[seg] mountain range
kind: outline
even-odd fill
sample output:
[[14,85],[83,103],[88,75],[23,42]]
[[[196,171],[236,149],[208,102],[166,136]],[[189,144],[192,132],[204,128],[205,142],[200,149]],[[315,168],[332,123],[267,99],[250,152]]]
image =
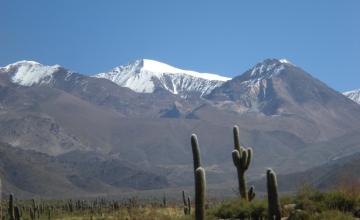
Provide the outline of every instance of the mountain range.
[[[179,69],[157,61],[142,59],[113,69],[109,72],[89,76],[74,72],[58,65],[48,66],[32,61],[20,61],[0,68],[0,136],[2,156],[0,163],[0,175],[4,181],[5,193],[12,191],[24,196],[37,195],[49,197],[80,195],[85,196],[111,195],[124,191],[190,186],[192,182],[190,135],[194,133],[198,134],[201,151],[209,185],[226,185],[236,181],[236,173],[231,161],[232,141],[232,125],[239,124],[241,143],[254,149],[254,162],[249,173],[251,179],[260,178],[266,166],[272,167],[281,174],[300,172],[327,163],[332,158],[350,155],[360,151],[360,106],[342,94],[334,90],[299,67],[284,59],[267,59],[257,64],[242,74],[231,79],[214,74]],[[57,184],[43,184],[49,179]]]

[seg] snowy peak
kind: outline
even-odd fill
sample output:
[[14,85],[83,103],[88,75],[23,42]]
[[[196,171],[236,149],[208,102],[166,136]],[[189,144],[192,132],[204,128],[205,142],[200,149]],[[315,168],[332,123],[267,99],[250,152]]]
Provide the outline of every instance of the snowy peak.
[[257,64],[245,74],[245,77],[249,79],[257,79],[261,80],[262,79],[268,79],[281,73],[282,70],[289,66],[294,66],[291,62],[285,59],[267,59]]
[[344,95],[357,103],[360,104],[360,89],[356,89],[358,90],[354,90],[342,93],[344,94]]
[[201,73],[194,71],[180,69],[158,61],[147,59],[140,59],[142,60],[137,60],[127,65],[117,67],[110,71],[111,72],[97,74],[93,77],[108,79],[121,86],[129,88],[136,92],[143,93],[152,93],[159,89],[164,89],[174,94],[178,94],[183,97],[186,97],[194,95],[202,95],[207,94],[227,80],[231,80],[229,78],[209,73]]
[[157,73],[181,74],[186,74],[197,78],[201,78],[209,80],[225,81],[230,80],[230,78],[221,76],[216,74],[208,73],[201,73],[189,70],[186,70],[180,69],[158,61],[147,59],[143,59],[139,62],[142,64],[142,69],[145,71]]
[[10,74],[12,82],[24,86],[31,86],[37,84],[45,84],[49,83],[52,79],[54,73],[58,71],[61,67],[59,65],[47,66],[34,61],[29,61],[23,60],[25,61],[19,61],[15,63],[8,65],[4,67],[0,67],[0,73]]

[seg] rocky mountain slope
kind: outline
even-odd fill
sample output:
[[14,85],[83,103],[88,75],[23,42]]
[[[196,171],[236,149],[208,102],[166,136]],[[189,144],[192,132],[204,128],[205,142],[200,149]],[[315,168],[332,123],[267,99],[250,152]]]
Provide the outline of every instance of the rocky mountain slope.
[[16,192],[18,197],[26,197],[39,196],[51,198],[67,198],[93,195],[94,196],[102,196],[115,195],[121,192],[126,192],[136,189],[140,190],[161,188],[169,186],[166,177],[144,170],[131,163],[125,162],[115,158],[107,158],[103,155],[97,154],[93,152],[76,151],[56,157],[30,150],[23,150],[0,142],[0,172],[3,182],[3,193],[7,193]]
[[[355,190],[358,188],[351,188],[354,187],[358,187],[360,180],[360,174],[356,171],[360,169],[360,153],[355,153],[355,154],[340,158],[334,158],[326,164],[312,168],[308,170],[285,175],[278,175],[279,190],[286,192],[294,192],[300,189],[305,186],[309,186],[320,190],[324,190],[340,188],[350,190]],[[266,190],[265,183],[264,185],[265,180],[264,179],[253,182],[258,190],[265,192]]]

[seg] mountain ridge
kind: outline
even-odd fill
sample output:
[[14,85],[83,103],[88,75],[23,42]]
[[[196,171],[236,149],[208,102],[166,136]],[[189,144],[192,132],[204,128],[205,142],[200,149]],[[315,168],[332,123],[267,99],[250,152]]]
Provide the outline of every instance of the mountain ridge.
[[201,96],[210,92],[214,88],[220,85],[225,81],[230,80],[229,78],[214,74],[206,73],[201,73],[194,71],[180,69],[157,61],[146,59],[137,60],[127,65],[116,67],[109,72],[101,73],[94,75],[95,77],[108,79],[121,86],[129,88],[136,92],[143,93],[152,93],[158,89],[164,89],[174,94],[178,94],[183,97],[193,96],[191,94],[197,94]]

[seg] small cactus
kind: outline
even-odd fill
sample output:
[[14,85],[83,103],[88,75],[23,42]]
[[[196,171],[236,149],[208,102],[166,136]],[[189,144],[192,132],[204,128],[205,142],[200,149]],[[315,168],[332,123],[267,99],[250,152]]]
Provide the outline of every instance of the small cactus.
[[185,191],[182,191],[182,196],[184,208],[183,207],[184,211],[184,214],[187,215],[191,215],[191,201],[189,195],[186,200],[186,198]]
[[11,220],[15,220],[14,205],[14,201],[13,194],[10,194],[9,197],[8,209],[9,219]]
[[30,207],[29,212],[29,213],[31,220],[35,220],[35,213],[32,207],[31,209]]
[[198,220],[204,220],[205,218],[205,196],[206,186],[205,171],[202,167],[198,167],[195,172],[195,219]]
[[52,209],[48,208],[48,214],[47,212],[48,216],[48,220],[51,220],[51,210]]
[[163,207],[166,208],[167,206],[167,202],[166,195],[164,192],[163,199]]
[[191,215],[191,200],[189,195],[187,198],[187,205],[188,215]]
[[248,201],[250,201],[250,202],[254,199],[256,195],[255,191],[255,187],[253,186],[252,185],[249,189],[248,194]]
[[15,220],[21,220],[21,217],[20,210],[16,205],[14,209],[14,214]]
[[281,207],[278,195],[277,185],[277,181],[275,172],[271,169],[268,169],[267,172],[267,182],[268,202],[268,219],[271,220],[280,220],[281,218]]
[[[249,196],[250,192],[252,196],[255,196],[254,189],[252,189],[252,192],[248,191],[247,190],[245,174],[249,167],[251,162],[253,153],[251,148],[246,149],[240,146],[239,135],[239,128],[238,126],[234,126],[233,130],[234,142],[234,149],[232,153],[233,162],[237,170],[238,178],[239,191],[241,198],[250,201]],[[253,199],[252,197],[251,200]]]

